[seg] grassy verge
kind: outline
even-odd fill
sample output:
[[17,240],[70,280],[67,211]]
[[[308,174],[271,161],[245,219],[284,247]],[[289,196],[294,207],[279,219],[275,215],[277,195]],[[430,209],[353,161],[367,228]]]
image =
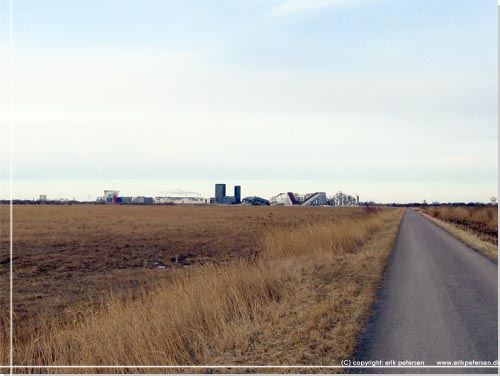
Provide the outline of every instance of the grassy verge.
[[462,228],[460,228],[452,223],[436,218],[422,211],[418,211],[427,218],[446,231],[473,249],[494,261],[498,263],[498,246],[493,244],[490,242],[481,239],[471,230],[467,231]]
[[[332,253],[329,246],[314,254],[303,254],[300,260],[302,270],[298,273],[294,289],[289,299],[269,306],[262,315],[263,319],[248,328],[248,336],[251,340],[244,353],[226,352],[213,361],[217,364],[254,364],[339,365],[341,360],[351,358],[359,335],[363,329],[395,240],[404,211],[399,210],[394,212],[382,214],[382,219],[370,235],[355,246],[338,248]],[[293,248],[296,243],[293,237],[287,239],[273,236],[273,240],[279,239],[278,244],[272,245],[286,249]],[[331,373],[339,370],[315,369],[315,373],[325,371]]]
[[473,233],[482,240],[487,241],[495,245],[498,244],[498,206],[429,206],[427,207],[421,207],[420,210],[434,218],[453,224],[462,229]]
[[[225,266],[209,265],[197,267],[188,274],[180,273],[170,282],[145,291],[139,299],[111,298],[101,310],[78,313],[70,324],[48,319],[32,329],[30,336],[17,340],[15,348],[15,362],[19,364],[42,365],[136,365],[285,364],[312,365],[338,364],[339,360],[350,356],[368,313],[399,226],[403,210],[386,210],[344,219],[336,223],[308,224],[294,229],[286,228],[270,230],[266,236],[264,249],[254,261],[239,260]],[[98,372],[97,368],[77,371]],[[128,372],[142,372],[131,368]],[[143,372],[155,372],[153,368]]]

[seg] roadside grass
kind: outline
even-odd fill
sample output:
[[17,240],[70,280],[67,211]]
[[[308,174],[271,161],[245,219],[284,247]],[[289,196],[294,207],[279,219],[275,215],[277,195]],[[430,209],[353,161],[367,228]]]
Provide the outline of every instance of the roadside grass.
[[[431,216],[425,211],[419,210],[420,213],[437,225],[476,251],[496,262],[498,262],[498,246],[491,242],[481,239],[476,232],[463,226],[458,227],[454,222],[448,222],[437,217]],[[431,213],[435,213],[433,210]]]
[[[328,248],[311,255],[303,254],[300,262],[303,267],[300,282],[296,284],[292,298],[268,307],[263,314],[264,318],[249,328],[249,336],[252,340],[251,345],[244,353],[226,352],[214,360],[219,364],[250,364],[339,365],[342,359],[351,359],[359,336],[366,322],[396,237],[404,210],[398,210],[383,219],[383,223],[366,239],[353,247],[337,248],[338,252],[328,252]],[[343,372],[341,369],[300,369],[300,372],[327,373]],[[284,238],[281,247],[286,248],[287,242]],[[288,242],[294,242],[291,237]],[[289,370],[294,373],[299,370]]]
[[430,206],[428,207],[423,207],[422,211],[434,218],[453,224],[458,227],[474,234],[482,240],[498,245],[498,207],[494,206]]
[[[130,298],[111,296],[100,308],[79,312],[67,322],[47,317],[36,322],[26,337],[15,338],[15,363],[34,365],[145,365],[278,364],[318,365],[335,364],[351,355],[373,300],[402,218],[403,209],[382,209],[375,212],[342,218],[335,222],[303,225],[299,227],[272,227],[266,233],[263,249],[255,259],[239,259],[223,265],[194,266],[189,272],[175,271],[171,281],[163,281]],[[159,369],[137,370],[117,370],[117,372],[166,372]],[[99,372],[98,368],[77,371]],[[59,374],[67,370],[53,370]]]

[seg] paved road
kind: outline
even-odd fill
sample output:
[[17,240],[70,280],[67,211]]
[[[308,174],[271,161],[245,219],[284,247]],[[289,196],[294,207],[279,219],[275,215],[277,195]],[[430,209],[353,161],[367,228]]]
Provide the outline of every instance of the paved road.
[[[425,361],[425,365],[435,365],[438,360],[485,360],[492,361],[498,359],[498,269],[496,264],[472,250],[414,210],[407,210],[400,229],[386,273],[371,316],[359,343],[355,356],[356,360],[402,360]],[[396,372],[422,373],[423,369],[371,369],[357,372]],[[477,369],[468,369],[469,373],[483,372],[489,373],[497,370]],[[458,369],[447,369],[445,373],[457,373]],[[440,372],[429,368],[428,372]]]

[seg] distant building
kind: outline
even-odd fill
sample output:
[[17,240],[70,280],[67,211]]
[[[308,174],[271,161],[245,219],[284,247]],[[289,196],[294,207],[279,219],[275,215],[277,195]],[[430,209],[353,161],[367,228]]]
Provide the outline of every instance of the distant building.
[[234,196],[226,196],[226,184],[215,184],[215,198],[210,199],[210,203],[231,205],[236,204],[241,204],[241,186],[234,186]]
[[138,196],[132,198],[132,203],[135,204],[145,204],[150,205],[154,204],[154,200],[153,197]]
[[359,195],[355,194],[349,195],[346,194],[341,191],[340,191],[333,195],[330,200],[332,205],[335,206],[355,206],[359,205]]
[[115,190],[104,190],[104,202],[109,203],[117,203],[117,199],[119,195],[119,191]]
[[156,205],[157,204],[171,204],[192,205],[205,205],[209,203],[209,200],[205,198],[201,197],[155,197],[154,201]]
[[226,184],[216,184],[215,187],[215,200],[217,204],[222,204],[226,195]]
[[223,204],[231,205],[236,204],[236,198],[233,196],[225,196],[223,199]]
[[304,199],[300,205],[303,206],[323,206],[327,204],[327,200],[326,193],[324,192],[314,192],[316,193],[311,193],[304,195]]
[[132,203],[137,204],[144,204],[145,202],[145,197],[143,196],[136,196],[138,197],[133,197],[132,199]]
[[262,206],[268,206],[270,205],[269,200],[264,199],[256,196],[250,196],[244,198],[241,203],[245,205]]
[[291,192],[284,192],[272,197],[271,197],[270,201],[270,205],[277,206],[292,206],[297,205],[300,201],[301,203],[301,197],[299,194]]
[[313,193],[301,194],[290,192],[281,193],[276,196],[271,197],[270,201],[270,205],[277,206],[318,206],[327,205],[327,198],[325,192],[317,192]]
[[44,194],[40,195],[39,201],[42,202],[46,202],[47,200],[47,195],[42,195]]
[[241,186],[235,186],[234,189],[235,204],[240,204],[241,202]]

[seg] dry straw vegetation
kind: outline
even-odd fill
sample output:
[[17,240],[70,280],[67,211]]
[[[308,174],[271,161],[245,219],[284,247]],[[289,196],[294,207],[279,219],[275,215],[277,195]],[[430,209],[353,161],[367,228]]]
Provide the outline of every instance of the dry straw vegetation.
[[423,209],[422,212],[431,220],[454,236],[462,241],[470,247],[495,261],[498,261],[498,206],[481,206],[477,207],[471,206],[460,206],[456,207],[450,206],[435,207],[431,206]]
[[[350,356],[368,313],[404,212],[400,209],[382,209],[378,210],[317,208],[307,212],[315,218],[304,217],[301,223],[282,221],[261,227],[260,248],[252,256],[228,259],[223,263],[211,262],[195,264],[192,268],[173,268],[162,271],[170,277],[145,284],[131,294],[112,293],[97,306],[91,305],[72,314],[68,311],[62,316],[27,316],[15,340],[15,363],[26,365],[156,365],[264,364],[330,365]],[[261,208],[259,215],[273,213],[272,217],[283,215],[269,208]],[[285,217],[305,215],[297,211],[287,211]],[[118,372],[142,372],[132,368]],[[76,372],[99,372],[96,368]],[[154,372],[159,370],[149,369],[143,372]]]
[[[132,292],[152,280],[169,279],[171,270],[177,267],[188,269],[194,266],[215,263],[222,264],[238,258],[252,258],[263,249],[264,235],[267,229],[277,227],[292,227],[315,223],[330,223],[346,216],[356,215],[359,209],[331,210],[327,208],[288,208],[160,206],[50,205],[15,205],[14,210],[14,264],[15,310],[19,322],[42,311],[49,315],[65,315],[82,301],[93,300],[97,305],[107,293]],[[8,278],[1,278],[9,271],[7,235],[0,245],[0,291],[8,291]],[[8,224],[8,206],[0,206],[1,228],[7,229]],[[0,306],[8,303],[3,294]]]

